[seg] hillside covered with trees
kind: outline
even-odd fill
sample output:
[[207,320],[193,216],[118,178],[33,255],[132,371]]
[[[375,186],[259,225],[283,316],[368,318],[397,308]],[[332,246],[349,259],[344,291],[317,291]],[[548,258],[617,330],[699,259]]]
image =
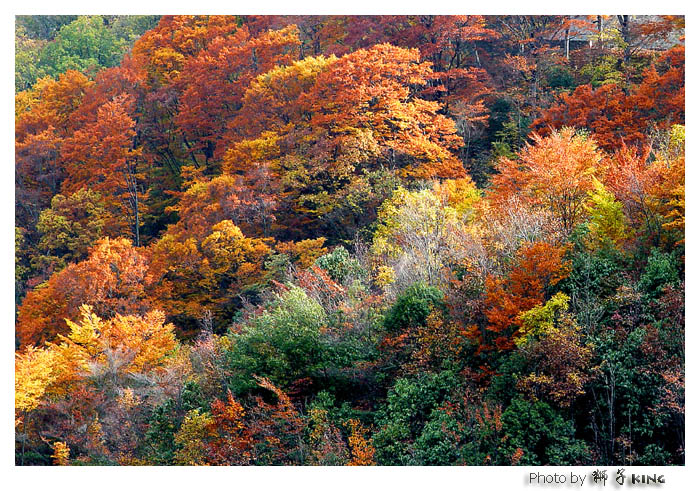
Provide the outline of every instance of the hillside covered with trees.
[[550,16],[21,16],[16,18],[15,124],[16,254],[15,456],[17,465],[666,465],[685,463],[685,120],[684,17],[665,16]]

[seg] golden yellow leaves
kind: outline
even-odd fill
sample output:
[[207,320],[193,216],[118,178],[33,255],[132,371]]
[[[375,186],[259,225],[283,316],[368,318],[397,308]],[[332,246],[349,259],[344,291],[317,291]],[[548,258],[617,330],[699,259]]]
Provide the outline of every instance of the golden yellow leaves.
[[348,441],[351,452],[351,461],[346,465],[353,466],[364,466],[375,465],[374,459],[375,449],[368,441],[367,436],[368,431],[360,423],[357,419],[351,419],[347,422],[351,432]]
[[15,411],[20,412],[29,412],[40,405],[48,386],[56,379],[55,366],[57,357],[54,351],[34,347],[30,346],[21,353],[15,353]]
[[83,317],[82,323],[78,324],[68,321],[72,331],[67,338],[62,336],[63,345],[92,363],[106,364],[108,356],[118,353],[122,359],[120,369],[125,373],[145,373],[161,365],[165,358],[177,345],[171,324],[165,324],[165,314],[161,311],[152,311],[143,316],[124,316],[118,315],[113,319],[104,321],[95,315],[89,306],[83,306],[81,310]]
[[53,451],[52,460],[55,465],[60,466],[64,466],[68,465],[69,461],[70,449],[68,445],[63,442],[58,441],[53,444]]
[[[49,343],[43,348],[29,346],[15,357],[15,408],[18,413],[31,411],[39,407],[49,394],[60,394],[70,390],[71,383],[114,369],[118,375],[146,373],[165,367],[169,355],[177,346],[172,324],[164,324],[165,314],[160,311],[152,311],[143,316],[118,316],[109,320],[103,320],[93,313],[91,307],[83,305],[80,310],[83,319],[78,323],[67,320],[70,331],[67,336],[59,335],[60,344]],[[127,405],[136,404],[135,394],[126,392],[120,401]]]
[[591,217],[588,225],[590,242],[594,245],[599,245],[608,242],[616,246],[623,242],[630,234],[630,232],[625,222],[625,217],[623,211],[622,203],[616,200],[614,194],[605,188],[605,186],[599,180],[594,177],[593,180],[594,189],[589,192],[590,203],[584,205],[586,211]]
[[167,84],[171,83],[177,79],[184,65],[185,56],[169,47],[164,47],[155,50],[151,58],[149,68],[149,73],[152,83],[157,81],[160,84]]

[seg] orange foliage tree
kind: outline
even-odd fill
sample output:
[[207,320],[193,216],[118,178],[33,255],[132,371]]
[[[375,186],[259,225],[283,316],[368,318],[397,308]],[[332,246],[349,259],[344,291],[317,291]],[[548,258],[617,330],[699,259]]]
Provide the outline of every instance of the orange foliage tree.
[[485,314],[487,322],[485,329],[481,330],[473,328],[469,334],[480,342],[480,351],[494,347],[500,350],[510,350],[514,348],[514,337],[521,334],[522,321],[520,314],[544,302],[547,290],[566,277],[568,273],[568,267],[563,260],[565,247],[555,246],[542,242],[536,242],[523,245],[517,252],[511,270],[504,278],[489,273],[485,282]]
[[244,92],[253,78],[279,65],[290,64],[299,45],[296,27],[290,26],[279,31],[270,31],[252,39],[246,27],[242,27],[231,36],[216,38],[195,57],[186,62],[177,83],[182,89],[178,114],[174,120],[183,134],[185,143],[193,156],[203,155],[207,163],[213,156],[218,161],[228,146],[222,130],[240,107]]
[[308,58],[283,68],[277,68],[257,78],[246,93],[240,113],[231,125],[233,145],[225,155],[223,167],[225,173],[244,173],[261,162],[269,165],[273,188],[282,199],[286,226],[311,224],[321,216],[328,220],[340,214],[340,220],[351,220],[353,204],[371,194],[366,191],[373,188],[371,173],[390,171],[405,179],[463,177],[466,172],[453,152],[460,144],[453,122],[439,113],[441,104],[418,98],[414,90],[427,84],[432,72],[427,63],[420,63],[418,51],[398,48],[385,44],[337,58]]
[[54,275],[43,285],[29,292],[18,310],[18,318],[16,328],[17,337],[23,345],[40,343],[53,340],[56,335],[66,331],[64,319],[73,318],[78,314],[79,307],[84,304],[93,305],[96,314],[105,317],[111,317],[116,314],[143,313],[153,305],[146,292],[152,283],[152,278],[149,274],[147,260],[138,249],[134,248],[128,239],[110,239],[106,238],[101,240],[91,249],[89,258],[81,262],[70,265]]
[[217,223],[226,219],[233,220],[247,235],[269,236],[276,220],[274,213],[278,205],[278,200],[273,192],[270,171],[264,166],[257,166],[252,168],[243,176],[225,174],[211,178],[206,177],[191,167],[183,167],[183,175],[186,179],[186,190],[176,194],[178,202],[167,210],[178,212],[179,221],[168,229],[170,233],[185,233],[190,236],[203,237]]
[[243,465],[250,464],[254,452],[252,435],[244,420],[246,412],[241,404],[235,400],[229,390],[226,402],[216,399],[211,405],[212,416],[211,427],[212,434],[216,435],[208,445],[208,459],[212,464],[221,465]]
[[222,220],[199,236],[178,231],[175,227],[149,248],[149,254],[151,266],[150,273],[155,283],[152,294],[171,316],[179,319],[179,326],[185,334],[193,334],[189,329],[194,322],[212,314],[217,328],[227,321],[235,308],[240,306],[241,296],[248,289],[253,289],[264,280],[263,264],[266,258],[271,252],[269,239],[252,238],[244,236],[240,229],[229,220]]
[[[169,378],[163,376],[169,369],[177,343],[174,336],[172,324],[165,324],[165,313],[158,311],[151,311],[141,316],[116,316],[106,321],[98,317],[90,306],[84,305],[79,308],[82,319],[78,322],[67,321],[68,331],[41,349],[30,345],[17,354],[16,411],[26,436],[28,430],[34,432],[33,439],[47,442],[57,438],[68,444],[78,460],[100,457],[118,460],[128,459],[135,451],[145,416],[138,392],[144,393],[144,386],[134,381],[147,376],[153,382],[145,391],[157,396]],[[39,426],[27,426],[28,418],[37,410],[44,422]]]
[[[130,115],[133,111],[134,102],[132,97],[123,94],[99,107],[96,121],[76,131],[63,145],[61,156],[65,164],[67,175],[62,187],[65,193],[73,193],[84,187],[89,187],[101,193],[111,209],[115,210],[115,215],[126,221],[131,228],[136,246],[140,245],[139,240],[140,215],[143,207],[143,193],[140,181],[143,177],[139,163],[141,151],[134,147],[135,129],[135,121]],[[108,228],[119,230],[119,223]]]
[[588,192],[594,189],[594,177],[601,176],[604,171],[604,154],[598,150],[595,142],[568,127],[545,138],[533,134],[533,143],[527,146],[520,152],[516,161],[504,158],[499,161],[497,169],[500,173],[493,177],[492,202],[501,207],[508,206],[509,199],[515,195],[520,195],[533,203],[545,208],[557,218],[562,232],[569,234],[581,219],[585,211],[584,204],[588,197]]
[[305,423],[287,395],[264,378],[257,378],[260,387],[269,391],[276,400],[268,403],[258,395],[247,410],[228,391],[226,403],[217,399],[211,404],[212,416],[207,426],[206,462],[216,465],[245,465],[253,463],[260,465],[289,465],[302,463],[298,448]]
[[[683,241],[685,222],[685,166],[684,137],[680,143],[681,150],[675,154],[665,155],[661,152],[654,161],[649,164],[651,147],[647,147],[640,151],[624,146],[613,156],[610,168],[606,175],[606,185],[623,205],[625,213],[637,231],[647,233],[654,244],[660,245],[663,230],[673,231],[676,235],[675,241]],[[675,129],[684,133],[683,126],[676,126]]]
[[47,207],[53,195],[57,193],[65,174],[59,158],[62,141],[76,129],[70,118],[79,106],[85,93],[93,83],[81,73],[69,70],[54,80],[48,77],[38,81],[30,91],[22,92],[16,96],[15,133],[16,219],[19,226],[27,227],[37,221],[40,210]]

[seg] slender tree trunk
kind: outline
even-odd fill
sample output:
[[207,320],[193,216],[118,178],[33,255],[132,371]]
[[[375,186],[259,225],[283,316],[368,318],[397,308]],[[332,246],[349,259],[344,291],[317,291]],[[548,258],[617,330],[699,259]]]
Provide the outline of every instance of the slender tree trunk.
[[127,200],[128,206],[131,210],[134,239],[134,243],[136,247],[140,247],[140,229],[139,202],[139,193],[136,172],[136,163],[127,163],[127,167],[125,170],[125,176],[127,187]]
[[620,24],[620,29],[624,46],[624,49],[622,63],[622,69],[625,81],[624,90],[627,94],[630,82],[629,65],[631,54],[631,43],[630,20],[630,15],[618,15],[617,17]]
[[609,430],[610,436],[610,464],[613,464],[615,444],[615,414],[614,410],[615,400],[615,377],[614,370],[610,365],[608,368],[610,373],[608,393]]
[[140,236],[139,225],[140,227],[139,220],[139,210],[138,197],[138,193],[134,192],[135,204],[134,210],[135,214],[135,237],[136,247],[140,247]]
[[28,415],[26,411],[24,411],[23,426],[23,437],[21,453],[21,465],[24,465],[25,449],[27,437],[27,421]]
[[624,44],[624,50],[623,61],[626,67],[629,62],[631,51],[631,46],[630,19],[630,15],[618,15],[618,20],[620,24],[622,37]]

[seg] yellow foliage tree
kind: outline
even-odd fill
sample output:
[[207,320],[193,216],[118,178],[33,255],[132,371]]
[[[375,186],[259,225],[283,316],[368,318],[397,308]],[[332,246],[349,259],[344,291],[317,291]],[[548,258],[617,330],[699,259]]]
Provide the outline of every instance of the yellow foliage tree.
[[366,466],[375,465],[374,457],[375,449],[366,439],[367,429],[362,426],[358,420],[354,419],[350,419],[348,423],[351,433],[348,439],[351,452],[351,459],[347,465],[352,466]]
[[54,465],[60,466],[64,466],[68,465],[69,461],[70,450],[69,446],[65,442],[58,441],[53,444],[53,453],[52,458]]
[[82,321],[78,323],[67,320],[70,330],[68,336],[58,335],[62,343],[54,348],[59,352],[65,367],[72,366],[76,371],[88,369],[92,365],[91,370],[101,369],[115,372],[123,375],[149,372],[163,365],[166,356],[176,348],[177,344],[173,331],[175,327],[171,324],[165,324],[165,314],[161,311],[152,311],[142,316],[126,316],[118,315],[109,320],[103,320],[93,313],[91,306],[81,306]]
[[201,413],[197,408],[188,412],[178,432],[175,434],[174,441],[177,448],[174,458],[174,462],[179,465],[206,465],[206,448],[205,439],[214,436],[213,427],[213,419],[209,413]]
[[26,413],[38,408],[48,388],[56,379],[56,353],[52,350],[28,346],[23,352],[15,354],[15,410],[19,413]]

